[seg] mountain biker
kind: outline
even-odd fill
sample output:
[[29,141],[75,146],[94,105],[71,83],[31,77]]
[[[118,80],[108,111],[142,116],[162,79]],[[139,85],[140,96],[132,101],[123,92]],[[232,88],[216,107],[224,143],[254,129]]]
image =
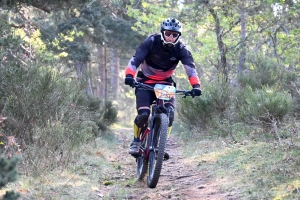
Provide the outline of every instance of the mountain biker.
[[[184,67],[190,83],[193,88],[192,91],[192,97],[199,96],[201,95],[200,83],[198,75],[196,71],[193,57],[191,53],[180,40],[182,32],[182,25],[176,18],[168,18],[161,23],[160,33],[152,34],[142,42],[136,51],[134,56],[131,58],[125,71],[125,84],[134,87],[134,78],[136,75],[136,81],[153,86],[158,83],[172,85],[176,86],[172,79],[172,75],[180,60]],[[140,139],[139,138],[141,129],[148,121],[150,113],[150,105],[156,98],[154,91],[144,90],[138,88],[135,90],[137,115],[134,121],[134,139],[130,146],[129,153],[134,156],[139,154]],[[174,117],[174,97],[171,100],[165,103],[165,107],[169,107],[170,115],[168,133],[170,133]],[[137,69],[141,64],[141,68],[137,73]]]

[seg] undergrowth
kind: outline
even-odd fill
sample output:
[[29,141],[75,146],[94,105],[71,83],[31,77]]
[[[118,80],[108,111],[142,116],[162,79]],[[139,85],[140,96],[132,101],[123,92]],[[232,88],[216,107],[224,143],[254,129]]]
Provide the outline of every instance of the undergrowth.
[[[219,185],[223,193],[233,196],[238,199],[272,199],[276,200],[287,199],[298,199],[300,195],[299,167],[300,165],[300,146],[299,133],[288,135],[285,130],[281,132],[281,135],[285,134],[285,140],[277,141],[267,133],[262,133],[261,137],[257,137],[254,141],[252,137],[240,136],[240,141],[235,143],[230,136],[225,137],[209,132],[203,132],[196,134],[189,131],[182,131],[180,136],[185,145],[185,155],[192,158],[194,163],[202,170],[207,172]],[[291,137],[293,137],[293,143],[291,143]]]

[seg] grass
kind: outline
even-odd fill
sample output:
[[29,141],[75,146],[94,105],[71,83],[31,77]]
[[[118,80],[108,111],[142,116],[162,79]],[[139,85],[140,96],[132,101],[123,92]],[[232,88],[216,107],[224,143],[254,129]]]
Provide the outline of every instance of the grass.
[[286,145],[281,145],[274,140],[273,142],[246,140],[247,142],[243,144],[238,143],[234,144],[230,143],[230,139],[225,137],[218,138],[215,136],[199,134],[197,136],[190,132],[183,132],[180,136],[185,144],[185,155],[191,157],[193,163],[197,163],[198,167],[209,172],[212,177],[218,182],[224,193],[235,195],[239,200],[258,199],[271,199],[275,200],[296,199],[300,199],[300,151],[299,147],[292,148]]
[[106,185],[114,184],[116,180],[106,180],[107,176],[114,177],[114,173],[118,170],[118,165],[113,165],[109,160],[115,159],[115,158],[112,152],[106,150],[113,148],[117,148],[118,144],[118,140],[117,135],[106,133],[91,143],[80,148],[81,150],[76,160],[72,161],[67,168],[61,169],[57,169],[43,173],[43,176],[34,177],[22,176],[19,177],[17,182],[8,184],[5,190],[1,190],[0,192],[12,189],[22,194],[21,200],[34,199],[67,199],[95,199],[95,197],[90,197],[95,194],[100,184],[105,186]]
[[[226,196],[241,200],[259,199],[286,200],[295,200],[300,198],[300,149],[298,145],[290,146],[285,144],[280,145],[277,141],[261,135],[259,139],[253,140],[253,133],[247,137],[244,133],[244,129],[235,127],[240,131],[238,138],[243,142],[234,143],[231,136],[224,137],[214,133],[198,132],[194,130],[188,130],[177,122],[175,122],[171,133],[180,139],[182,148],[184,148],[184,155],[189,165],[194,166],[204,172],[201,176],[206,176],[219,187]],[[78,159],[73,161],[67,169],[56,169],[52,171],[46,172],[44,176],[38,177],[30,177],[20,176],[17,182],[10,183],[6,189],[13,189],[18,192],[22,192],[22,200],[33,199],[99,199],[100,196],[103,199],[124,199],[124,197],[134,199],[135,191],[146,184],[137,183],[133,175],[135,172],[134,164],[132,158],[126,154],[121,159],[117,154],[122,150],[127,149],[126,144],[131,142],[131,128],[127,128],[122,126],[114,126],[112,131],[114,134],[105,133],[98,138],[92,143],[81,148],[81,155]],[[124,141],[119,141],[125,139],[124,134],[130,138]],[[294,140],[295,144],[300,142]],[[300,137],[293,137],[298,140]],[[163,188],[169,190],[173,188]]]

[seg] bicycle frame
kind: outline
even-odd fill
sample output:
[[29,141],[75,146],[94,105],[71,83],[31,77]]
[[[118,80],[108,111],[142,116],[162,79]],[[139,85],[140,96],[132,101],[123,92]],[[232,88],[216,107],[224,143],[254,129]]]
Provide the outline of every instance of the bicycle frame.
[[153,103],[151,109],[151,114],[150,123],[146,124],[142,129],[140,136],[141,143],[139,156],[136,157],[137,165],[137,178],[142,181],[149,167],[149,171],[147,181],[147,185],[151,188],[155,188],[158,182],[164,158],[166,143],[168,133],[169,119],[170,112],[169,108],[165,106],[165,100],[169,100],[175,93],[180,93],[184,95],[184,97],[191,96],[191,91],[179,90],[175,91],[175,87],[163,85],[159,84],[154,87],[137,82],[132,86],[137,88],[141,87],[147,90],[154,90],[156,86],[162,89],[161,93],[155,91],[157,98]]
[[[151,114],[150,123],[146,125],[146,126],[142,128],[140,136],[140,141],[143,142],[149,135],[151,139],[153,137],[153,133],[151,133],[150,127],[152,127],[153,123],[153,122],[155,119],[155,115],[159,113],[156,113],[156,110],[158,106],[163,106],[165,108],[164,104],[164,100],[158,99],[153,103],[151,109]],[[145,159],[148,159],[149,151],[153,150],[153,143],[152,145],[153,140],[150,140],[151,143],[148,144],[147,147],[143,148],[141,145],[140,150],[143,152],[145,152]],[[169,112],[168,115],[169,117]]]
[[[167,115],[169,120],[169,108],[165,107],[164,104],[165,101],[160,99],[157,99],[155,104],[152,105],[150,122],[150,126],[151,128],[153,126],[154,122],[157,118],[158,115],[163,113]],[[150,127],[150,138],[151,137],[153,137],[153,130],[152,132]],[[150,142],[149,147],[151,151],[153,147],[152,148],[153,144],[151,143]],[[152,139],[151,142],[153,142]]]

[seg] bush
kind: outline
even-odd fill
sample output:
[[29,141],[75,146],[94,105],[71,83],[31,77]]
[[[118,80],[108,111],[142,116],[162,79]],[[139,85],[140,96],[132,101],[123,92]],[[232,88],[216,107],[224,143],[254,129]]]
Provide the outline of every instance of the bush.
[[245,72],[246,73],[242,76],[241,76],[239,80],[242,85],[245,86],[249,86],[253,89],[259,89],[263,87],[264,86],[274,86],[280,84],[282,81],[282,69],[275,60],[271,60],[270,58],[261,56],[254,56],[256,57],[251,57],[250,56],[248,66],[249,64],[249,71]]
[[109,126],[116,122],[117,122],[117,117],[118,111],[116,107],[114,106],[112,101],[109,101],[105,102],[105,101],[98,98],[99,97],[90,96],[87,98],[83,96],[81,96],[80,101],[80,105],[82,106],[86,106],[90,112],[91,114],[91,119],[95,124],[98,128],[98,129],[102,131],[106,131]]
[[[293,98],[293,115],[298,118],[299,118],[300,114],[300,89],[299,91],[300,85],[300,81],[296,79],[298,78],[291,77],[289,82],[290,83],[285,85],[288,86],[287,90],[289,90]],[[298,76],[295,72],[294,75],[298,77]]]
[[14,136],[22,149],[23,155],[22,166],[26,169],[28,173],[32,172],[36,173],[43,172],[63,164],[67,164],[72,155],[72,151],[79,147],[94,135],[93,131],[98,132],[98,129],[94,130],[91,115],[87,107],[79,106],[77,104],[79,93],[81,87],[76,80],[65,78],[59,73],[59,69],[52,68],[51,66],[44,66],[44,64],[37,63],[27,68],[23,68],[17,65],[13,65],[0,69],[0,78],[1,82],[0,89],[1,98],[0,105],[3,115],[8,118],[3,124],[3,133],[8,136]]
[[[0,156],[0,189],[2,189],[7,183],[16,181],[17,179],[17,172],[16,168],[17,168],[18,159],[15,157],[9,160],[2,156]],[[13,200],[18,199],[19,195],[20,196],[19,194],[14,192],[15,191],[7,191],[3,197],[3,200]]]
[[116,108],[114,107],[112,102],[110,101],[107,102],[103,104],[105,105],[99,110],[99,116],[96,116],[96,120],[95,120],[98,126],[101,130],[106,130],[108,126],[109,126],[117,121],[117,116],[118,112]]
[[290,111],[292,104],[292,99],[291,95],[287,92],[278,91],[274,88],[265,86],[260,89],[253,90],[251,87],[247,87],[241,91],[241,93],[237,96],[237,100],[236,105],[240,116],[243,121],[247,123],[251,123],[258,122],[266,124],[269,124],[275,121],[282,121],[283,117]]
[[224,79],[220,80],[217,80],[206,85],[205,86],[200,97],[193,98],[183,98],[179,100],[178,109],[178,116],[180,120],[190,126],[190,128],[194,127],[195,128],[205,128],[210,125],[214,117],[221,116],[225,110],[229,108],[230,102],[229,98],[229,93],[227,85],[224,81]]
[[204,94],[199,98],[193,98],[195,99],[190,98],[180,99],[179,102],[177,112],[179,120],[189,126],[190,129],[195,128],[205,128],[208,123],[211,119],[212,118],[213,108],[211,103],[211,99],[206,95]]

